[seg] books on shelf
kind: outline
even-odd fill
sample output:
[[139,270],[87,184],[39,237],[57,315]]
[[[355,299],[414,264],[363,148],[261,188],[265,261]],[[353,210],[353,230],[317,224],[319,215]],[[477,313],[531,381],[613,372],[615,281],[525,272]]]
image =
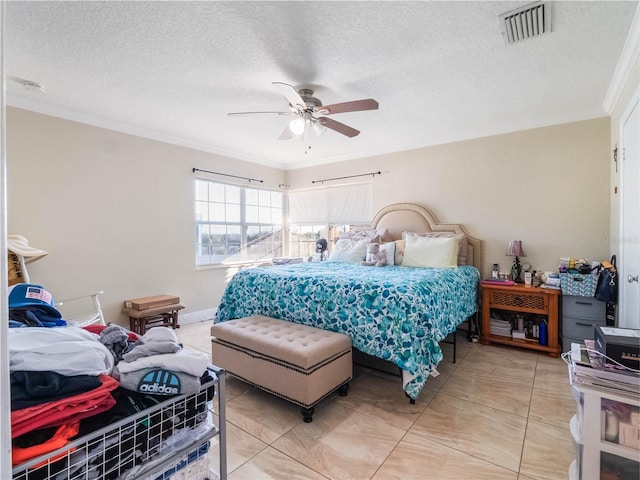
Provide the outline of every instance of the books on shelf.
[[490,320],[490,334],[511,337],[511,331],[512,329],[510,321],[502,320],[492,317]]

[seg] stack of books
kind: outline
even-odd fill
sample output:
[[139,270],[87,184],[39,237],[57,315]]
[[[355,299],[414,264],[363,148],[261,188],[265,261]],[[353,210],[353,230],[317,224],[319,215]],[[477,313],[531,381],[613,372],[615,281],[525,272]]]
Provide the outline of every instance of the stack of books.
[[497,319],[492,317],[490,320],[490,334],[511,337],[511,324],[509,321]]
[[570,377],[572,382],[595,386],[614,388],[624,391],[640,395],[640,372],[630,369],[607,363],[597,350],[593,340],[585,340],[585,344],[571,343],[571,354],[569,366]]

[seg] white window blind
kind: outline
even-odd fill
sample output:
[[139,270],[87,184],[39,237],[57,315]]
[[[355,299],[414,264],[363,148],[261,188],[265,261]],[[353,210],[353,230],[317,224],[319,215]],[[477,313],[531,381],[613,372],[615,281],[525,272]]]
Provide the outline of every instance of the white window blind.
[[313,223],[360,224],[369,224],[372,219],[372,184],[368,183],[347,185],[322,187],[321,188],[289,192],[289,219],[292,224]]

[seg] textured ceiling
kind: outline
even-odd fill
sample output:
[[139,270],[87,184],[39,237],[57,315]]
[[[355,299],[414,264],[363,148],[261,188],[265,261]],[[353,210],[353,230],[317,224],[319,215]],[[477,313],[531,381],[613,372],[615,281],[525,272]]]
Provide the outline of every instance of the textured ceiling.
[[[528,3],[507,1],[290,2],[28,2],[5,2],[5,72],[7,76],[7,104],[285,169],[351,159],[470,138],[608,115],[603,104],[639,2],[556,1],[551,4],[553,33],[507,46],[502,38],[498,15]],[[362,131],[352,139],[329,130],[317,138],[309,131],[303,140],[278,140],[290,118],[276,115],[227,117],[229,111],[287,111],[287,101],[270,83],[276,81],[312,89],[324,105],[372,97],[380,103],[379,110],[336,114],[331,117]],[[26,90],[16,79],[25,79],[42,84],[43,91]]]

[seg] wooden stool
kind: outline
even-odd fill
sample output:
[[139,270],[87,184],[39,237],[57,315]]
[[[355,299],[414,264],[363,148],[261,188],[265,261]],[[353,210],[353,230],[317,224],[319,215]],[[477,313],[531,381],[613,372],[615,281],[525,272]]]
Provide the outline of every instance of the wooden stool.
[[174,328],[179,328],[178,319],[178,311],[185,308],[184,304],[178,303],[176,304],[161,306],[144,310],[140,310],[128,309],[128,313],[130,324],[130,330],[141,335],[145,334],[147,327],[158,326],[164,326]]

